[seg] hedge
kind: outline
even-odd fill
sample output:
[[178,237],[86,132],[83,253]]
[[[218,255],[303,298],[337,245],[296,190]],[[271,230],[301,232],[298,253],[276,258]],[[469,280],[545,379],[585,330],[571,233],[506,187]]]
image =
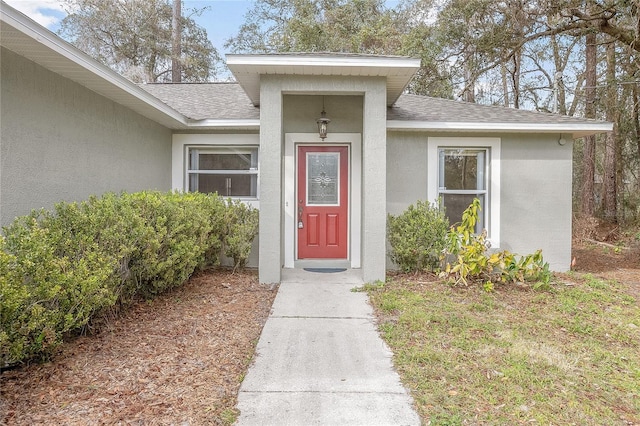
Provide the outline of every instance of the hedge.
[[91,325],[93,321],[117,307],[129,304],[137,296],[149,297],[182,284],[195,270],[218,264],[222,256],[231,257],[235,268],[244,266],[257,231],[258,211],[239,202],[227,201],[214,194],[140,192],[136,193],[108,194],[79,203],[58,203],[52,211],[40,210],[19,218],[3,229],[4,236],[0,235],[0,367],[49,358],[58,350],[65,334]]

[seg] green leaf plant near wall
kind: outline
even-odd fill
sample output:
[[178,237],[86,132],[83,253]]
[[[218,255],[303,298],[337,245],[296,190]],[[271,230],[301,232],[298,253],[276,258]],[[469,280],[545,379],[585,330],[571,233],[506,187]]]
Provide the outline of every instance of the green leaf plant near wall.
[[108,194],[79,203],[60,203],[51,211],[40,210],[18,218],[0,234],[0,367],[4,368],[31,360],[47,359],[56,353],[65,334],[91,326],[93,322],[116,309],[131,303],[137,296],[149,297],[182,284],[198,269],[219,265],[222,256],[232,258],[234,269],[245,266],[252,242],[257,233],[258,211],[242,203],[224,199],[214,194],[140,192],[136,193]]
[[463,213],[461,222],[451,227],[446,236],[445,249],[441,257],[443,267],[439,277],[446,279],[453,284],[467,285],[471,282],[482,282],[485,290],[491,292],[494,288],[494,284],[503,283],[534,282],[534,287],[547,286],[551,278],[551,274],[548,263],[544,262],[541,249],[530,255],[520,256],[516,255],[506,250],[490,252],[486,230],[476,235],[475,230],[481,208],[480,201],[477,197]]

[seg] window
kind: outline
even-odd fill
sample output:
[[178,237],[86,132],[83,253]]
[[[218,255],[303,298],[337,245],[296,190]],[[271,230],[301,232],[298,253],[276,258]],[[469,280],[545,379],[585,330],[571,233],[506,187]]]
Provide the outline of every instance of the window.
[[500,208],[501,142],[500,138],[488,137],[429,137],[427,144],[427,165],[428,169],[427,196],[429,201],[434,202],[440,199],[444,204],[448,218],[452,224],[461,220],[462,214],[474,198],[480,199],[482,209],[476,231],[480,233],[483,228],[487,229],[489,241],[494,248],[500,247]]
[[480,233],[485,227],[485,216],[487,212],[487,172],[486,167],[487,149],[451,148],[438,148],[438,196],[444,206],[446,214],[451,224],[462,221],[462,214],[475,197],[479,199],[482,210],[476,226],[476,232]]
[[487,168],[488,148],[451,148],[438,148],[438,155],[439,160],[438,169],[438,196],[445,208],[445,212],[451,224],[461,221],[464,210],[470,205],[474,198],[479,198],[482,209],[476,227],[476,232],[480,233],[486,226],[488,188],[487,181]]
[[237,147],[188,147],[187,190],[209,193],[216,192],[221,196],[254,199],[258,197],[258,147],[241,146]]

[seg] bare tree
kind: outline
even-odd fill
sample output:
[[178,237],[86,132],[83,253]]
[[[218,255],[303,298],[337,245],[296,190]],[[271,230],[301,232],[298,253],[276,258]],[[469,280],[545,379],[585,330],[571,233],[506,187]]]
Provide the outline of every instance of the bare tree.
[[172,29],[172,82],[177,83],[181,82],[182,73],[181,70],[181,40],[182,30],[181,21],[182,17],[181,6],[182,0],[173,0]]
[[[170,82],[172,75],[172,61],[175,57],[172,48],[172,24],[173,10],[169,0],[62,0],[68,7],[69,13],[62,22],[60,34],[76,46],[117,71],[137,82]],[[208,38],[205,30],[190,17],[179,18],[181,31],[181,57],[190,59],[181,63],[181,79],[188,81],[208,81],[215,75],[216,65],[220,59],[216,50]]]
[[616,76],[615,42],[612,39],[606,46],[606,119],[614,124],[614,129],[606,135],[605,140],[604,170],[603,177],[603,198],[604,216],[607,221],[612,222],[617,222],[617,192],[618,188],[616,183],[617,173],[616,159],[617,149],[617,135],[618,115],[616,111],[618,107]]
[[[584,215],[593,216],[595,212],[594,190],[596,139],[595,136],[588,136],[584,138],[582,166],[581,210]],[[588,32],[585,38],[585,55],[586,59],[585,66],[586,81],[585,84],[585,118],[596,118],[596,109],[595,105],[596,99],[597,71],[596,73],[597,59],[597,38],[595,32]]]

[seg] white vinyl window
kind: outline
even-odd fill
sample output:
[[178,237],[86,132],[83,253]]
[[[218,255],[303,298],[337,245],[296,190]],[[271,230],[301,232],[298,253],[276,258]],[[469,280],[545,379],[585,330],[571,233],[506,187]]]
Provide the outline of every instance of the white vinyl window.
[[501,142],[499,138],[483,137],[429,137],[428,142],[428,193],[429,201],[434,202],[440,200],[445,208],[445,212],[451,224],[460,222],[464,211],[471,203],[474,198],[479,198],[482,209],[476,229],[478,233],[486,228],[492,247],[500,247],[500,170]]
[[247,199],[258,199],[258,148],[250,146],[217,146],[209,147],[188,147],[187,174],[186,178],[187,190],[209,193],[217,192],[220,196]]
[[480,200],[481,210],[475,232],[480,233],[486,226],[486,219],[488,215],[488,199],[489,195],[487,178],[488,174],[487,160],[489,151],[487,148],[461,148],[450,147],[437,149],[439,161],[438,166],[438,197],[445,209],[445,213],[451,224],[460,222],[464,211],[476,197]]

